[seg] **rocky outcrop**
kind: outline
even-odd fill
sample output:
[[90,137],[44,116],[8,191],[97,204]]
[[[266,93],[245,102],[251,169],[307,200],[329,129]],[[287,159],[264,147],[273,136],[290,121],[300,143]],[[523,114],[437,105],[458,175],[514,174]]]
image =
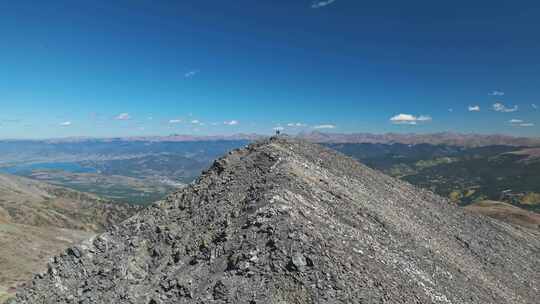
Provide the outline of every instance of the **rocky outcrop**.
[[142,304],[187,303],[496,303],[536,303],[539,297],[540,236],[535,232],[469,213],[450,204],[443,198],[372,170],[334,151],[300,141],[283,138],[273,138],[233,152],[218,161],[194,183],[84,244],[70,249],[49,263],[47,272],[36,276],[29,286],[18,293],[15,303],[138,303]]

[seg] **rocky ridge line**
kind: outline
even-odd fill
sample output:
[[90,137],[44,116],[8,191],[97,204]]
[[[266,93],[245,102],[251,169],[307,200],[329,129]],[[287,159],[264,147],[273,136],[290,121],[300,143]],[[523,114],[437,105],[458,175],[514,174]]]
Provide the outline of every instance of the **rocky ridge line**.
[[143,304],[186,303],[510,303],[535,303],[538,298],[540,238],[537,233],[466,212],[448,203],[445,199],[370,169],[334,151],[301,141],[285,138],[272,138],[235,151],[219,160],[194,183],[85,244],[70,249],[50,262],[47,273],[36,276],[29,287],[18,294],[14,303],[139,303]]

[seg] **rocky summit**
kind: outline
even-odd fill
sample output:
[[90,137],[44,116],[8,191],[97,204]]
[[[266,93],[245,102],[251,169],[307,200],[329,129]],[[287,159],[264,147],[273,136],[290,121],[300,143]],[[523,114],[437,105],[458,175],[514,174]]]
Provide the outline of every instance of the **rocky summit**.
[[540,296],[540,236],[537,232],[471,213],[454,206],[441,197],[380,173],[334,151],[309,143],[281,137],[268,139],[234,151],[217,161],[196,182],[146,209],[105,233],[67,251],[50,262],[46,273],[37,275],[14,299],[13,303],[124,303],[149,304],[182,303],[428,303],[537,303]]

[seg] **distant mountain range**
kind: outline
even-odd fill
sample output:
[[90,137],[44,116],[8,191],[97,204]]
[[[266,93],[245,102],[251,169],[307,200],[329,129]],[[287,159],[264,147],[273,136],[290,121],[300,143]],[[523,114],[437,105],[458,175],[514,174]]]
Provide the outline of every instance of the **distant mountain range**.
[[[123,202],[146,204],[162,199],[168,193],[191,182],[218,157],[253,141],[258,135],[250,135],[199,137],[174,135],[166,137],[145,137],[105,139],[73,138],[45,141],[0,141],[0,171],[39,180],[85,192],[94,193],[100,197]],[[356,159],[369,166],[440,194],[464,205],[483,200],[499,200],[538,212],[539,201],[535,195],[540,192],[539,138],[520,138],[501,135],[483,135],[444,133],[434,134],[387,134],[383,135],[365,134],[343,134],[312,132],[299,134],[298,137],[321,143]],[[522,206],[522,198],[535,197],[533,207],[530,203]]]
[[[540,137],[517,137],[499,134],[493,134],[489,135],[472,133],[468,134],[445,132],[424,134],[408,133],[387,133],[383,134],[365,133],[326,133],[315,131],[313,132],[302,132],[292,136],[313,142],[322,143],[376,143],[389,144],[393,143],[410,144],[421,144],[446,145],[470,147],[478,147],[496,145],[500,145],[534,147],[540,146]],[[252,141],[268,137],[267,135],[253,134],[220,135],[206,136],[182,135],[176,134],[165,136],[150,136],[128,137],[103,138],[76,137],[42,140],[6,140],[0,141],[0,143],[12,142],[43,142],[49,144],[84,143],[89,142],[98,143],[119,142],[187,142],[210,141]]]
[[373,143],[390,144],[394,143],[407,144],[424,144],[475,147],[498,145],[517,146],[525,146],[529,147],[536,146],[540,146],[540,138],[518,137],[496,134],[492,135],[472,134],[464,134],[447,132],[426,134],[411,134],[390,133],[382,134],[360,133],[343,134],[341,133],[331,133],[312,132],[308,133],[300,133],[297,137],[310,141],[320,143]]

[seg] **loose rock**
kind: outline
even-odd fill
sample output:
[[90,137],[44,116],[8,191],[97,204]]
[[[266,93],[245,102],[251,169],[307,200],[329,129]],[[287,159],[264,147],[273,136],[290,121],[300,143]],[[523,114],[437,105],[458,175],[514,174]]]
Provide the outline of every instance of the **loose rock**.
[[540,237],[538,233],[465,212],[439,196],[377,172],[329,149],[279,136],[232,152],[217,162],[194,183],[150,207],[98,237],[87,246],[74,248],[52,261],[48,272],[35,277],[32,283],[18,293],[14,303],[22,304],[57,303],[138,304],[209,303],[240,303],[244,304],[307,303],[538,303],[540,280]]

